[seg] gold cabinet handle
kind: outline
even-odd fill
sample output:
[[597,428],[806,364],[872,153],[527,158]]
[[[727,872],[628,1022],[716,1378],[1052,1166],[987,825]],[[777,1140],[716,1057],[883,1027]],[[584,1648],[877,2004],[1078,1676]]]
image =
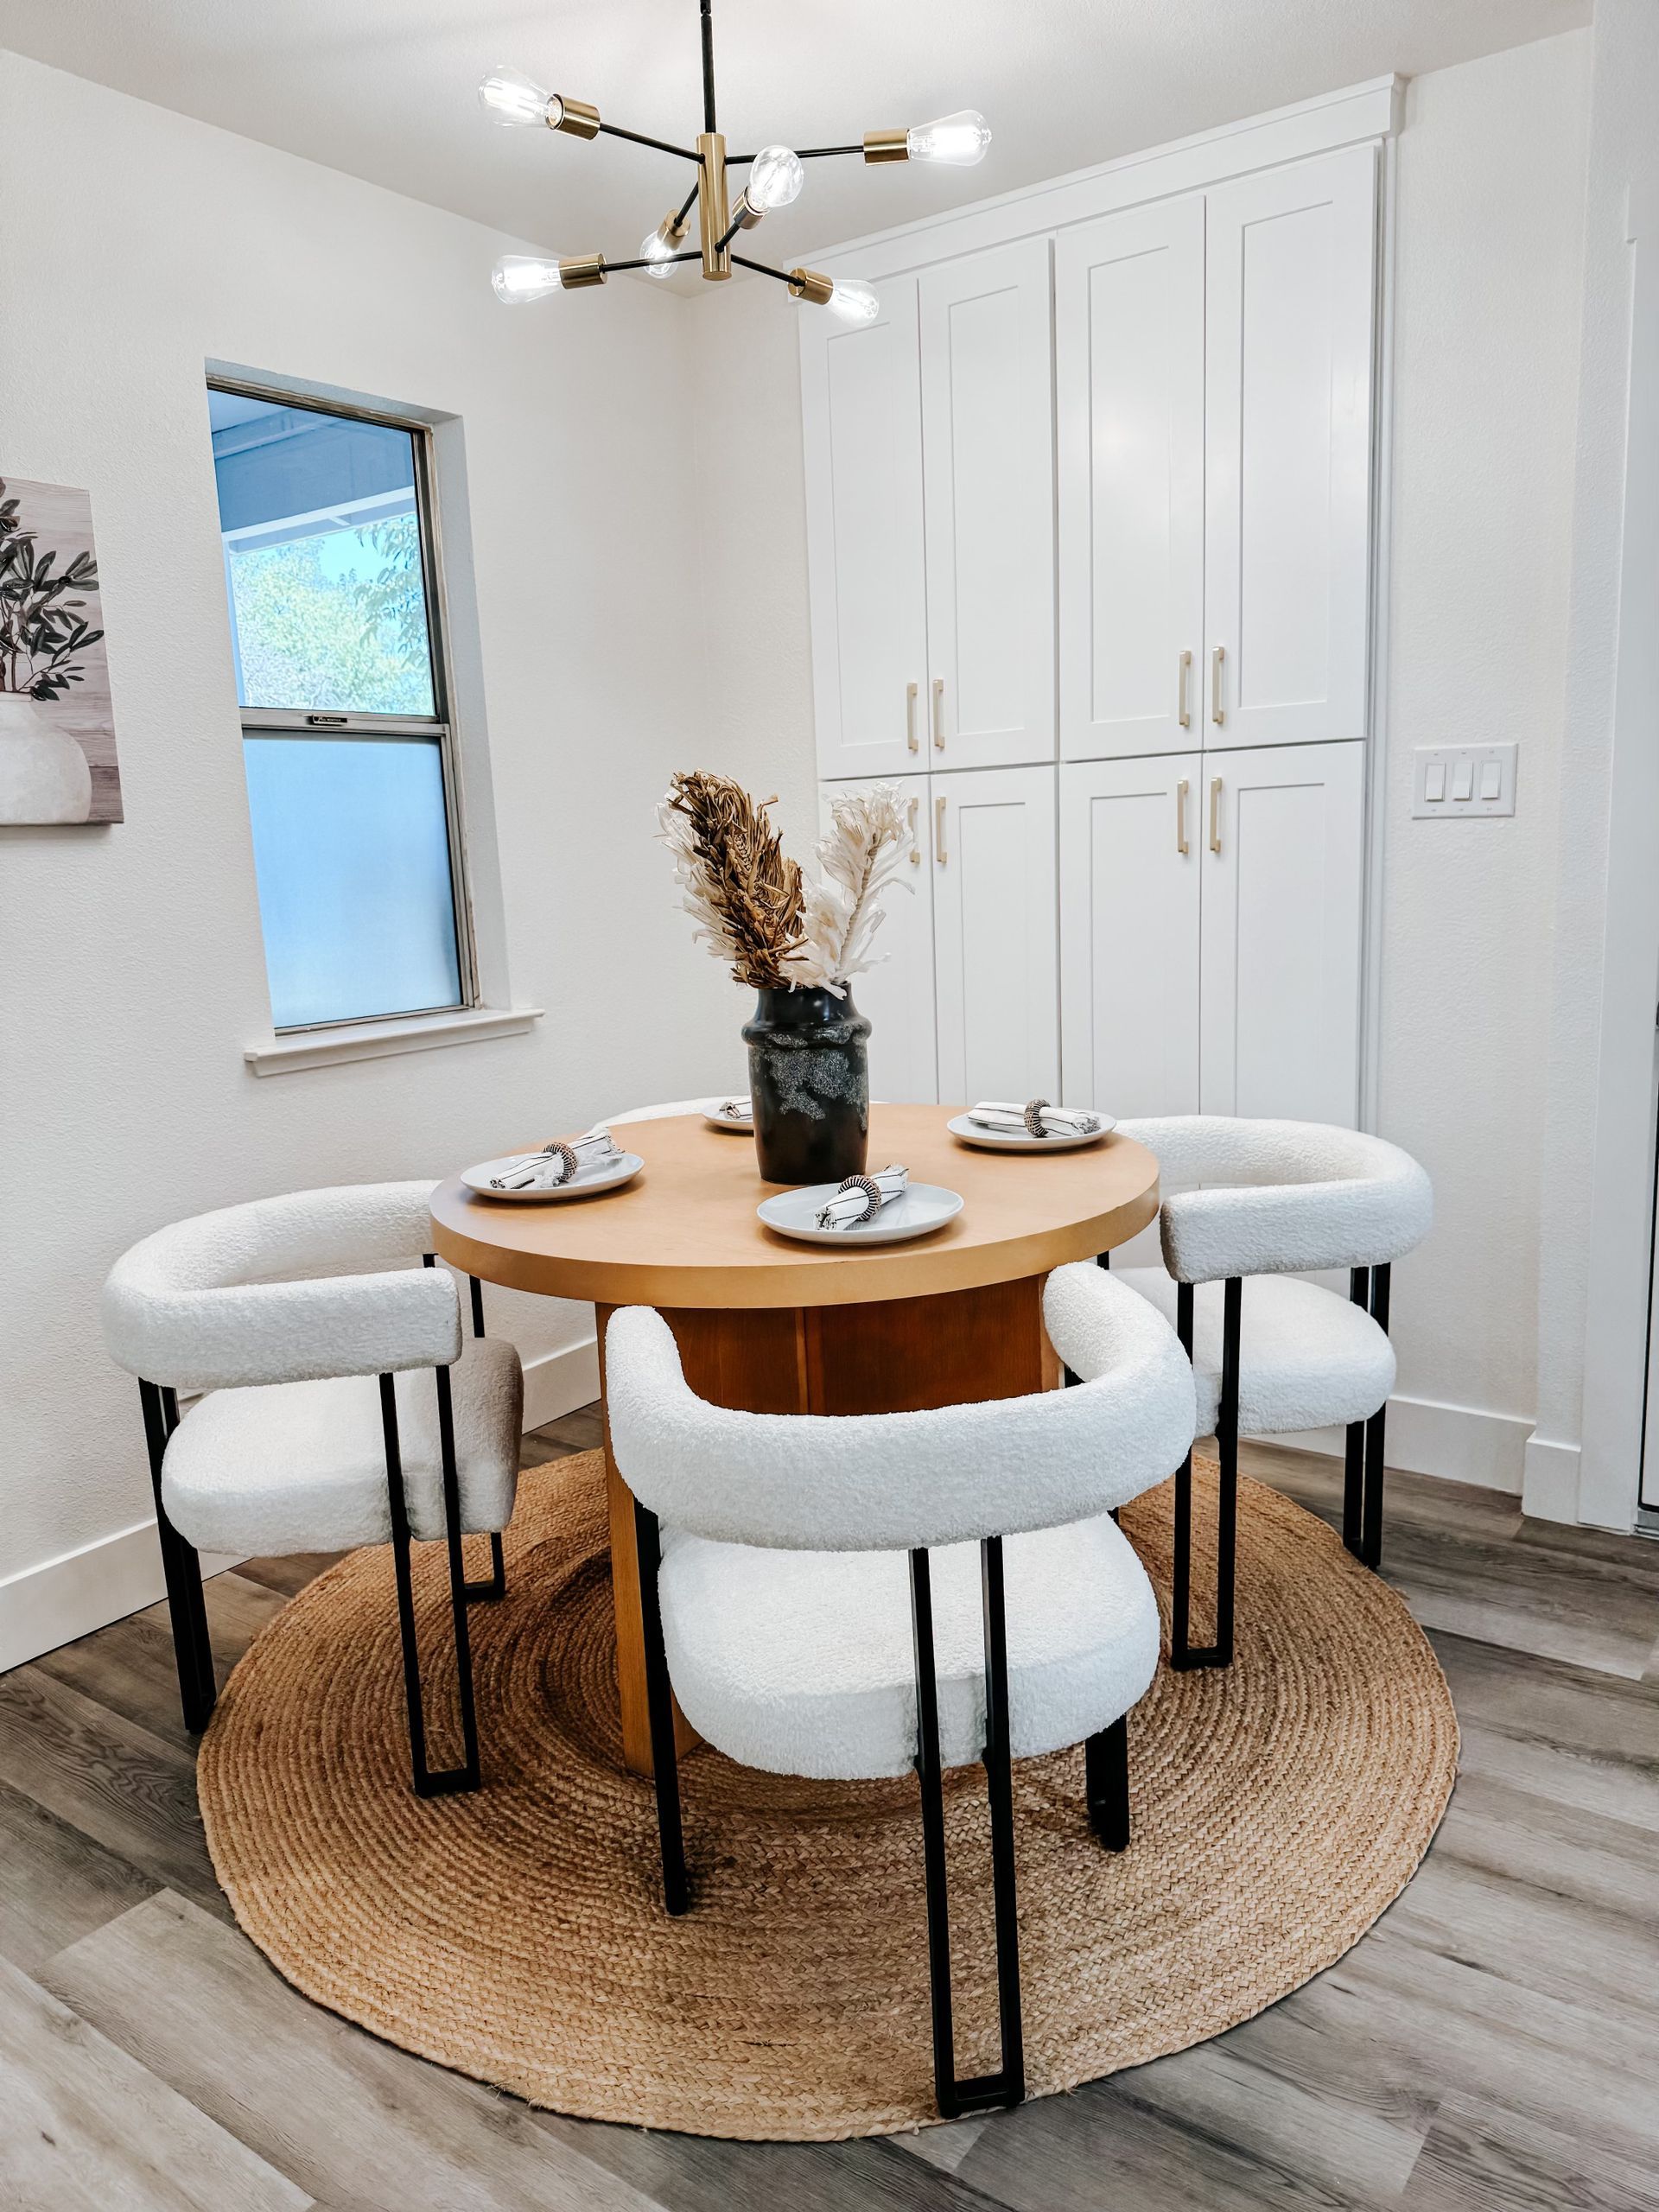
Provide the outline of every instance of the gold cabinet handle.
[[1223,779],[1217,775],[1211,780],[1210,789],[1209,848],[1213,854],[1220,855],[1221,849],[1219,819],[1219,804],[1223,785]]
[[1177,818],[1176,848],[1179,855],[1185,856],[1190,852],[1185,825],[1185,805],[1189,787],[1188,779],[1180,779],[1176,785]]
[[944,677],[935,677],[932,689],[932,726],[934,747],[939,750],[944,749],[946,741],[943,725],[943,709],[944,682]]
[[1214,725],[1220,726],[1225,722],[1225,714],[1222,696],[1223,669],[1225,655],[1224,645],[1217,645],[1212,652],[1211,719]]
[[1191,715],[1188,694],[1190,676],[1193,656],[1189,649],[1180,653],[1178,684],[1178,723],[1184,729],[1191,727]]
[[[920,866],[920,857],[918,836],[919,799],[912,796],[908,804],[908,823],[911,842],[909,855],[910,863],[914,866]],[[917,688],[912,684],[911,690],[913,698]]]
[[937,863],[944,865],[947,858],[944,840],[944,829],[946,798],[941,796],[935,799],[935,856]]
[[906,687],[906,720],[907,748],[913,753],[919,751],[919,741],[916,727],[916,713],[918,689],[917,683],[912,682]]

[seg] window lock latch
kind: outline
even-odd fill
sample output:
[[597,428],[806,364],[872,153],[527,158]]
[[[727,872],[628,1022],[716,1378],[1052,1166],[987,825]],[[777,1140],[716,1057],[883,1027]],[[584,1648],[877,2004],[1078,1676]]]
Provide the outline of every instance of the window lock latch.
[[308,727],[333,728],[346,727],[348,716],[344,714],[308,713],[304,718]]

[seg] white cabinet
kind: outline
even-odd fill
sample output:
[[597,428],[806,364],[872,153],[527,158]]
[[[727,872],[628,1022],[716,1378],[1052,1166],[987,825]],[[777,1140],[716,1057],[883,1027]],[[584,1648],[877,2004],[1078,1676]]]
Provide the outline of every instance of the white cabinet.
[[875,322],[851,328],[823,311],[802,315],[803,404],[815,706],[821,772],[829,777],[887,776],[926,765],[922,751],[927,677],[918,287],[914,277],[899,277],[880,285],[881,312]]
[[1357,1112],[1363,845],[1363,744],[1273,747],[1205,758],[1201,912],[1201,1111],[1212,1114],[1295,1118],[1352,1126]]
[[1056,244],[1055,301],[1058,448],[1060,753],[1071,760],[1167,752],[1194,745],[1204,639],[1205,201],[1199,194],[1110,215],[1059,234]]
[[936,774],[930,779],[939,1090],[944,1100],[969,1103],[982,1098],[1058,1097],[1056,835],[1056,773],[1052,766]]
[[[919,777],[906,785],[913,855],[900,880],[908,888],[893,887],[887,895],[874,948],[885,957],[867,973],[852,979],[854,1003],[873,1023],[868,1046],[871,1096],[889,1102],[933,1103],[939,1099],[935,1014],[933,898],[931,826],[926,779]],[[859,786],[830,784],[821,790],[821,823],[829,828],[829,798],[836,790],[856,790]]]
[[1201,757],[1196,753],[1063,766],[1059,772],[1060,935],[1063,1090],[1066,1103],[1096,1107],[1121,1117],[1194,1113],[1199,1107],[1200,855],[1203,849]]
[[1050,245],[1041,238],[944,264],[920,277],[921,372],[930,695],[928,700],[932,765],[950,769],[1053,760],[1055,749],[1054,603],[1054,467],[1051,387]]
[[1205,747],[1346,740],[1365,735],[1369,622],[1376,157],[1367,145],[1212,188],[1206,196],[1206,487]]

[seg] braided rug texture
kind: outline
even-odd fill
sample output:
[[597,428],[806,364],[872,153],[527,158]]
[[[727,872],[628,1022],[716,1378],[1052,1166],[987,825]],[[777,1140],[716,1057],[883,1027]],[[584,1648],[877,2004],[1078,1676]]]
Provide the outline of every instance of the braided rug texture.
[[[681,1762],[693,1910],[674,1922],[660,1911],[653,1793],[620,1761],[602,1462],[594,1452],[527,1474],[506,1546],[508,1597],[470,1608],[486,1785],[478,1795],[420,1802],[411,1795],[391,1557],[385,1548],[352,1554],[307,1587],[259,1637],[232,1675],[200,1750],[200,1798],[216,1872],[245,1931],[300,1991],[396,2044],[563,2113],[723,2137],[814,2140],[896,2131],[934,2120],[920,1839],[914,1783],[797,1782],[741,1769],[705,1746]],[[1103,1853],[1086,1826],[1080,1749],[1014,1769],[1028,2093],[1053,2093],[1206,2039],[1253,2015],[1339,1958],[1400,1892],[1428,1847],[1455,1780],[1458,1732],[1446,1679],[1401,1599],[1352,1560],[1320,1520],[1248,1478],[1242,1483],[1237,1656],[1230,1673],[1160,1674],[1129,1725],[1134,1841],[1121,1858]],[[983,1777],[976,1768],[946,1776],[958,2073],[987,2072],[996,2063],[995,1983]],[[442,1547],[416,1548],[435,1763],[457,1757]],[[1169,1487],[1125,1508],[1122,1519],[1168,1609]],[[1214,1468],[1197,1465],[1198,1526],[1212,1527]],[[1198,1582],[1195,1634],[1209,1621],[1208,1587]]]

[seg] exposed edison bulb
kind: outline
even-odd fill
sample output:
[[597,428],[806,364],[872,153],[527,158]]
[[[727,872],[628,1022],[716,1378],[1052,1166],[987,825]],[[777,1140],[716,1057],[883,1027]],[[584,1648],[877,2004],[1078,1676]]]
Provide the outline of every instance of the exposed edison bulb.
[[743,196],[751,208],[761,215],[793,203],[801,192],[804,180],[804,166],[793,150],[785,145],[777,144],[766,147],[754,156]]
[[644,273],[652,279],[664,279],[672,275],[674,266],[673,257],[677,250],[664,237],[660,226],[650,233],[640,242],[639,255],[649,264]]
[[537,301],[564,289],[558,260],[510,254],[497,260],[491,277],[497,296],[505,304],[524,304]]
[[543,125],[556,129],[563,113],[561,99],[521,72],[505,65],[498,65],[479,86],[479,99],[492,121],[506,127]]
[[982,160],[992,135],[983,116],[976,111],[966,110],[907,130],[906,150],[911,160],[954,166],[972,166]]
[[865,324],[875,321],[880,313],[879,296],[869,284],[856,279],[836,279],[826,305],[830,312],[844,321],[854,325]]

